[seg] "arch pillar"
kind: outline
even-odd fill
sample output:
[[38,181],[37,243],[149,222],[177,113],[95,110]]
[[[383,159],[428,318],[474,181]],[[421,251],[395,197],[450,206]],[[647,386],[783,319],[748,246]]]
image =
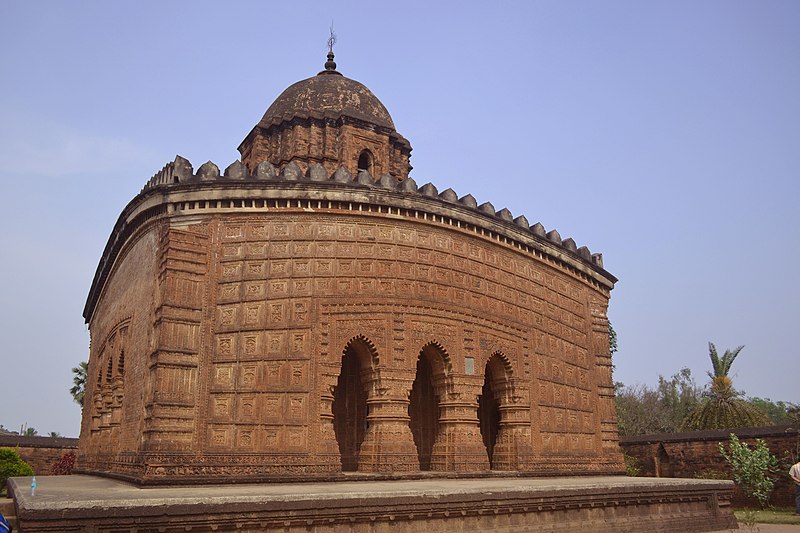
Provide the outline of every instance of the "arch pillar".
[[531,466],[531,459],[533,455],[531,433],[530,405],[527,397],[517,393],[518,379],[508,379],[504,376],[497,376],[493,381],[491,387],[499,403],[500,418],[498,431],[493,453],[493,469],[508,471],[528,470]]
[[367,384],[367,379],[371,379],[374,374],[362,376],[368,389],[374,392],[367,399],[368,412],[367,417],[368,426],[360,449],[358,468],[359,472],[379,472],[383,473],[402,472],[414,472],[419,470],[419,462],[410,426],[410,418],[408,414],[409,400],[406,391],[407,379],[389,375],[385,370],[380,377],[380,383],[375,382]]
[[[457,390],[448,391],[439,398],[439,429],[433,448],[431,460],[431,471],[473,472],[489,470],[489,465],[486,449],[481,438],[479,422],[477,415],[478,409],[477,399],[480,394],[482,385],[481,379],[473,376],[459,376]],[[444,388],[436,386],[438,391]]]
[[110,424],[113,426],[119,426],[122,420],[122,407],[124,395],[124,381],[120,376],[116,376],[112,381],[111,394],[111,413]]
[[339,447],[336,437],[334,427],[334,417],[333,410],[334,394],[333,392],[336,381],[336,375],[329,375],[320,399],[320,422],[317,444],[317,455],[319,459],[319,471],[324,472],[336,472],[340,470],[341,458]]

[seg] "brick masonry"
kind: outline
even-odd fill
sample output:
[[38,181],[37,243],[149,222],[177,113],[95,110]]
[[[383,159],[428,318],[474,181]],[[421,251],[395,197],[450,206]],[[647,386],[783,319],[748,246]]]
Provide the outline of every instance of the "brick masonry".
[[397,132],[387,110],[369,89],[358,82],[342,76],[335,68],[294,84],[278,97],[258,123],[239,146],[242,161],[251,174],[255,174],[257,165],[263,161],[268,161],[278,168],[294,161],[303,173],[313,164],[320,164],[330,175],[341,166],[352,175],[358,174],[360,155],[365,154],[364,168],[374,176],[389,175],[399,181],[406,179],[411,169],[409,161],[412,148],[409,142]]
[[[409,398],[420,353],[434,365],[442,438],[434,444],[435,468],[444,471],[484,471],[490,462],[478,428],[478,402],[486,368],[493,369],[492,391],[500,412],[494,468],[542,473],[619,471],[607,346],[607,287],[564,264],[486,235],[486,228],[452,226],[447,205],[399,211],[387,221],[388,208],[347,201],[309,212],[308,203],[278,200],[267,210],[242,212],[214,208],[187,213],[185,201],[167,210],[169,215],[149,219],[122,250],[91,319],[92,348],[80,464],[91,471],[110,471],[144,480],[186,475],[197,479],[222,473],[258,479],[289,475],[322,475],[340,472],[340,452],[334,433],[332,407],[343,355],[353,352],[360,362],[369,408],[369,428],[360,446],[359,471],[398,473],[420,471],[410,429]],[[340,198],[358,198],[345,189]],[[179,222],[190,214],[191,224]]]
[[32,467],[36,475],[52,475],[52,467],[66,452],[78,453],[78,439],[72,438],[28,437],[16,435],[0,434],[0,447],[15,449],[23,460]]
[[622,476],[533,479],[512,478],[469,480],[414,480],[385,482],[276,484],[140,488],[119,481],[88,476],[60,476],[41,479],[38,491],[47,497],[31,497],[24,477],[13,479],[10,484],[23,530],[29,533],[53,531],[201,531],[364,532],[430,532],[475,531],[522,532],[589,531],[596,533],[656,533],[716,531],[737,528],[729,500],[732,482],[712,480],[646,480]]
[[[800,445],[800,438],[797,429],[785,425],[760,428],[742,428],[729,430],[689,432],[684,433],[648,435],[622,438],[620,444],[625,453],[637,459],[641,476],[674,477],[688,478],[722,476],[732,479],[729,467],[719,453],[718,446],[720,442],[727,444],[730,433],[734,433],[744,442],[751,446],[755,444],[756,439],[763,439],[771,451],[781,462],[780,474],[770,504],[790,507],[794,505],[794,486],[787,474],[791,457],[796,458]],[[754,504],[745,498],[738,486],[734,493],[733,501],[735,505]]]
[[294,479],[339,479],[345,471],[388,476],[417,476],[425,470],[445,475],[484,475],[492,470],[543,475],[622,473],[614,409],[606,309],[616,278],[603,269],[602,257],[521,216],[429,184],[420,187],[408,176],[410,144],[397,134],[387,111],[367,88],[334,72],[331,57],[324,73],[291,86],[277,99],[240,147],[243,156],[223,171],[209,161],[196,170],[181,156],[158,172],[121,214],[101,259],[84,312],[90,330],[91,348],[78,464],[84,472],[110,474],[143,483],[230,482]]

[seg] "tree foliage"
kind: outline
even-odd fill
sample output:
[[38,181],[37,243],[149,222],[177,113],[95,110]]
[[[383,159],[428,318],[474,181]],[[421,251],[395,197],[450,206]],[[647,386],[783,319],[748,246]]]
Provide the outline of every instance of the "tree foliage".
[[[686,420],[706,399],[710,392],[696,384],[689,368],[684,368],[669,378],[659,376],[656,388],[643,385],[627,386],[617,381],[615,399],[619,431],[622,436],[628,436],[657,433],[669,433],[692,430],[686,427]],[[792,403],[758,398],[752,398],[740,401],[753,409],[765,411],[768,416],[754,421],[753,426],[760,426],[795,423],[800,428],[800,407]]]
[[751,397],[747,399],[747,401],[767,414],[773,425],[793,424],[797,418],[797,414],[800,410],[800,406],[791,402],[777,401],[773,401],[769,398]]
[[713,373],[709,372],[709,376],[712,380],[718,377],[728,377],[729,372],[733,362],[744,347],[744,345],[739,346],[732,351],[730,350],[726,350],[722,357],[719,357],[715,346],[712,342],[708,343],[710,357],[712,364]]
[[26,427],[22,435],[25,436],[31,437],[32,436],[36,436],[38,435],[38,431],[33,427]]
[[83,407],[83,402],[85,393],[86,379],[88,368],[88,362],[83,361],[76,367],[72,367],[73,377],[73,385],[69,391],[76,403]]
[[24,476],[30,476],[35,475],[30,465],[20,458],[16,450],[9,448],[0,448],[0,490],[5,489],[6,480],[11,477]]
[[727,349],[721,358],[713,343],[709,342],[709,354],[712,364],[713,372],[708,372],[711,379],[709,391],[701,403],[687,416],[682,425],[682,429],[687,430],[727,429],[742,427],[771,425],[771,421],[767,414],[756,406],[742,399],[740,393],[734,389],[729,373],[733,362],[745,346],[740,346],[732,351]]
[[608,324],[609,346],[609,353],[613,355],[617,351],[618,347],[618,341],[616,332],[611,322],[609,320]]
[[739,441],[736,435],[730,434],[729,448],[726,452],[724,444],[719,442],[719,451],[731,468],[735,483],[739,486],[746,495],[755,499],[762,508],[766,507],[775,484],[777,478],[778,462],[776,457],[772,455],[763,439],[756,439],[755,444],[752,449],[745,443]]
[[658,386],[654,389],[644,385],[626,386],[620,383],[616,383],[616,394],[615,398],[619,430],[621,435],[626,436],[656,433],[669,433],[678,431],[685,416],[701,402],[702,390],[695,382],[689,368],[684,368],[669,378],[659,377]]

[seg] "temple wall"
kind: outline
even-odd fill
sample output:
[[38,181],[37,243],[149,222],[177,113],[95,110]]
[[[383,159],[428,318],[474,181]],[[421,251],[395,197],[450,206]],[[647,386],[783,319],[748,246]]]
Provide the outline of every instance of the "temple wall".
[[266,159],[278,168],[293,160],[304,173],[312,163],[321,163],[330,174],[343,165],[354,177],[358,171],[357,164],[361,150],[368,149],[374,157],[372,174],[376,179],[387,173],[398,179],[405,179],[409,172],[409,148],[404,148],[387,133],[371,128],[366,128],[351,124],[342,124],[319,120],[307,120],[270,128],[267,132],[257,127],[242,144],[242,162],[253,175],[258,164]]
[[[319,164],[303,175],[294,161],[278,171],[264,165],[253,176],[237,161],[221,172],[208,161],[195,174],[189,162],[179,157],[156,174],[122,213],[99,266],[86,307],[92,338],[90,408],[84,418],[83,472],[111,474],[144,483],[255,481],[279,479],[340,479],[342,472],[412,476],[424,471],[481,475],[499,471],[544,475],[621,473],[623,469],[616,431],[606,309],[615,278],[602,269],[602,256],[505,209],[426,184],[360,175],[354,180],[339,170],[329,175]],[[301,146],[299,129],[289,144]]]
[[141,232],[118,258],[98,305],[98,310],[89,326],[91,342],[78,462],[87,466],[99,466],[113,457],[138,452],[142,439],[142,426],[144,411],[144,399],[148,378],[148,357],[153,347],[153,315],[160,299],[157,293],[157,262],[159,257],[158,228],[151,226]]
[[[449,471],[487,471],[489,466],[478,425],[478,402],[487,366],[496,357],[502,383],[500,393],[501,424],[494,468],[544,474],[620,472],[619,449],[606,447],[602,391],[609,386],[607,339],[602,332],[608,293],[548,261],[472,233],[422,220],[394,220],[372,213],[283,211],[272,214],[229,213],[172,220],[170,230],[149,231],[131,246],[110,278],[91,329],[107,346],[122,324],[130,330],[125,349],[126,380],[132,371],[136,385],[126,386],[119,432],[104,413],[108,355],[93,351],[90,376],[104,376],[89,392],[96,410],[83,450],[116,464],[117,474],[152,478],[222,476],[262,477],[335,474],[342,469],[332,426],[331,404],[345,349],[356,338],[371,348],[368,430],[358,469],[365,472],[416,472],[419,464],[409,427],[408,405],[418,357],[425,347],[434,347],[445,368],[438,396],[445,426],[435,448],[434,468]],[[80,463],[92,471],[92,461]]]

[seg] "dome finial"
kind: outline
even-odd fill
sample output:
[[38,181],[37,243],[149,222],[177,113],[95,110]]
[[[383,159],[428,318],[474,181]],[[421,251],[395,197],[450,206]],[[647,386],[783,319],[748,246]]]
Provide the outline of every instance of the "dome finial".
[[324,66],[327,71],[336,71],[336,63],[334,62],[334,58],[333,47],[336,42],[336,35],[333,29],[333,20],[330,27],[330,36],[327,42],[329,50],[327,57],[327,61]]

